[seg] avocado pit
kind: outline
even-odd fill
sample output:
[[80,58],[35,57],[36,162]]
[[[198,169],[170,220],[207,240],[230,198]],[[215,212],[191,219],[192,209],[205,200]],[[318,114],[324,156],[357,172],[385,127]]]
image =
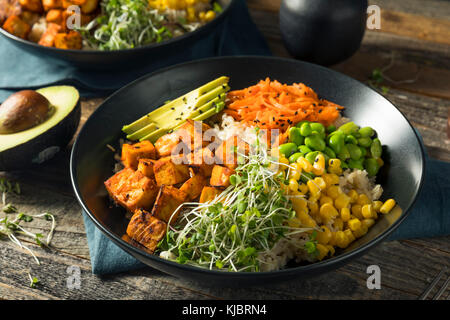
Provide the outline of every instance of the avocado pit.
[[4,101],[0,106],[0,134],[10,134],[20,132],[34,127],[46,121],[52,115],[52,107],[48,99],[38,92],[31,90],[24,90],[13,94]]

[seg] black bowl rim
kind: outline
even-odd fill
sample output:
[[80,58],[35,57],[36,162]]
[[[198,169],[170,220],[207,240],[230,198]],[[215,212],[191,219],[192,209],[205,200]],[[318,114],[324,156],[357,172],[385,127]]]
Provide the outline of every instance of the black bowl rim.
[[0,26],[0,33],[6,37],[14,41],[42,50],[47,50],[51,52],[60,53],[66,53],[84,55],[100,55],[113,52],[118,53],[137,52],[154,48],[159,48],[165,46],[169,46],[176,43],[186,40],[199,34],[206,30],[206,29],[214,26],[224,19],[231,7],[235,4],[237,0],[230,0],[229,5],[214,19],[195,30],[159,43],[153,43],[138,47],[129,49],[111,50],[106,51],[100,50],[85,50],[63,49],[53,47],[49,47],[43,46],[31,41],[20,38],[10,33],[5,30]]
[[76,159],[78,146],[80,143],[80,134],[77,136],[71,151],[70,162],[70,175],[73,188],[77,199],[83,210],[99,229],[109,238],[124,248],[128,249],[134,257],[139,256],[143,256],[147,259],[169,265],[182,271],[187,271],[193,274],[207,274],[211,276],[219,276],[232,278],[241,277],[255,280],[270,277],[280,277],[295,274],[307,273],[320,269],[325,270],[333,268],[361,255],[391,234],[404,220],[409,214],[411,209],[415,203],[422,188],[425,174],[425,154],[423,146],[419,137],[416,131],[410,122],[398,108],[389,100],[370,87],[359,81],[337,71],[315,64],[303,61],[280,57],[248,55],[238,55],[234,56],[227,56],[208,58],[191,61],[178,64],[161,69],[143,76],[122,87],[102,102],[102,103],[91,115],[87,120],[85,124],[92,120],[97,113],[103,112],[104,105],[116,96],[139,82],[156,75],[164,72],[191,64],[201,64],[205,62],[214,61],[240,59],[259,59],[301,64],[331,72],[363,86],[372,91],[380,97],[390,103],[400,114],[406,121],[414,133],[420,148],[422,169],[419,185],[414,195],[410,206],[404,209],[402,214],[387,230],[370,241],[356,248],[349,252],[321,261],[305,265],[273,271],[257,272],[233,272],[207,269],[189,265],[177,263],[146,252],[132,245],[118,237],[99,222],[94,215],[83,202],[76,178]]

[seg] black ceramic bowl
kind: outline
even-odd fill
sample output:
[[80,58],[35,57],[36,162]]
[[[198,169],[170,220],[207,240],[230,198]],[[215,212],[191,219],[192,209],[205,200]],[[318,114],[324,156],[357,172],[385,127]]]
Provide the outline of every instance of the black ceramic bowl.
[[[195,61],[171,67],[146,76],[121,89],[106,100],[89,118],[82,129],[73,147],[71,158],[71,178],[76,195],[83,209],[99,229],[116,244],[141,261],[157,269],[176,276],[211,283],[239,284],[264,283],[277,280],[286,280],[324,272],[337,267],[362,254],[388,236],[406,217],[420,190],[424,173],[424,158],[422,146],[414,130],[408,121],[394,105],[376,92],[359,82],[339,73],[317,65],[286,59],[266,57],[227,57]],[[120,239],[126,230],[127,222],[122,208],[110,208],[110,202],[103,182],[113,174],[114,161],[112,153],[105,144],[117,145],[119,139],[123,137],[121,130],[122,126],[131,122],[171,99],[195,88],[222,75],[230,76],[230,86],[235,89],[246,87],[268,77],[285,83],[302,82],[311,87],[321,96],[346,107],[343,114],[362,126],[370,125],[375,128],[382,142],[386,147],[385,155],[386,165],[382,167],[378,182],[382,184],[384,190],[383,199],[395,198],[401,208],[397,206],[390,214],[382,216],[366,235],[331,259],[308,265],[297,266],[276,272],[240,273],[214,271],[178,264],[147,253]]]
[[165,58],[173,53],[188,47],[196,41],[200,41],[210,33],[221,27],[225,18],[236,1],[234,0],[216,0],[221,4],[223,11],[215,19],[192,32],[189,32],[181,36],[159,43],[151,44],[144,46],[131,49],[111,51],[89,50],[65,50],[52,47],[46,47],[38,44],[15,36],[0,28],[0,34],[8,40],[14,45],[35,55],[49,57],[59,60],[67,61],[76,66],[83,68],[94,68],[98,69],[115,68],[125,68],[130,65],[136,65],[141,62],[147,61],[154,61]]

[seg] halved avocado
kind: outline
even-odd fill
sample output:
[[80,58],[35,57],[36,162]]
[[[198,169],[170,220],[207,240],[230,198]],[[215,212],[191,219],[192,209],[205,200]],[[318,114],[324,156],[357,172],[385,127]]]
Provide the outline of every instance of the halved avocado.
[[79,124],[81,116],[81,109],[79,99],[79,93],[76,88],[69,86],[53,86],[36,90],[36,92],[45,97],[50,103],[52,111],[48,118],[34,126],[25,130],[13,133],[0,134],[0,171],[5,171],[25,169],[35,164],[39,164],[51,158],[68,144],[72,138]]

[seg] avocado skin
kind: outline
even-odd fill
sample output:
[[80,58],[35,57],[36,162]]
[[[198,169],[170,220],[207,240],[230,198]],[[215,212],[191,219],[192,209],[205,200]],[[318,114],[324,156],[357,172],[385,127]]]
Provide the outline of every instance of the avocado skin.
[[66,147],[73,137],[78,127],[81,117],[81,107],[80,100],[78,100],[77,104],[69,114],[56,125],[34,138],[24,143],[0,152],[0,171],[9,171],[26,169],[38,165],[32,162],[37,157],[39,153],[50,147],[57,146],[62,150]]

